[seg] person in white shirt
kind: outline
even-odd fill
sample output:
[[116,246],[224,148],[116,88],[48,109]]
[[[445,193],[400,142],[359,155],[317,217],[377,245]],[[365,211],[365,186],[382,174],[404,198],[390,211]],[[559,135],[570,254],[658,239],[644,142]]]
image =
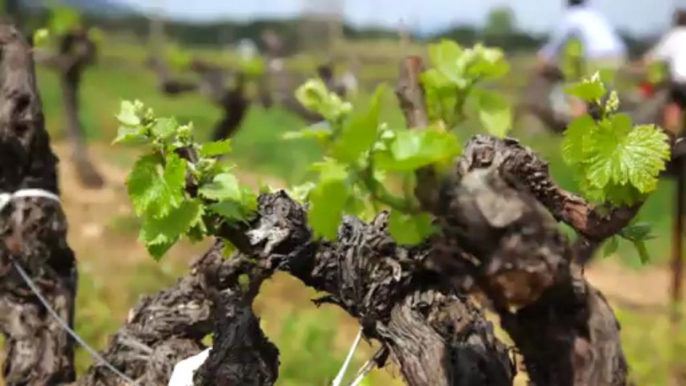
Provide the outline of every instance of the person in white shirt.
[[[605,17],[589,5],[587,0],[567,0],[567,10],[562,19],[548,41],[539,52],[538,57],[537,70],[542,73],[549,67],[560,67],[558,63],[568,42],[574,38],[580,42],[583,50],[584,75],[591,75],[597,71],[601,74],[603,80],[612,83],[615,73],[626,63],[627,51],[626,45],[621,37]],[[579,100],[571,99],[570,113],[572,117],[585,114],[587,110],[586,104]]]
[[568,0],[568,9],[563,18],[547,43],[539,52],[539,63],[543,65],[551,65],[558,59],[567,43],[572,38],[576,38],[580,41],[583,48],[584,59],[591,65],[596,64],[602,67],[612,67],[617,68],[625,63],[627,47],[621,37],[605,17],[596,10],[587,4],[588,0]]
[[684,110],[686,110],[686,9],[675,11],[674,20],[674,28],[669,31],[648,53],[644,55],[643,61],[644,67],[656,61],[663,62],[667,65],[669,72],[669,88],[670,94],[669,101],[664,111],[663,124],[672,135],[676,135],[681,128]]

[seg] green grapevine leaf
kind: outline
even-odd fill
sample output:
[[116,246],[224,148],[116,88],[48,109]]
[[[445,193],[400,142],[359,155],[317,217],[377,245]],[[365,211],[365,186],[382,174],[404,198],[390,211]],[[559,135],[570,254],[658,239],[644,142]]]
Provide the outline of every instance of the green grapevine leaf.
[[199,194],[206,199],[222,201],[225,200],[234,200],[240,202],[242,199],[242,192],[237,178],[233,174],[227,173],[223,173],[215,176],[212,182],[204,185],[198,190]]
[[511,128],[512,124],[512,115],[510,106],[505,98],[493,92],[484,90],[473,91],[478,104],[478,114],[481,121],[488,133],[497,137],[503,138]]
[[566,87],[565,90],[568,94],[575,96],[587,102],[597,102],[606,94],[606,90],[598,72],[590,78],[585,79],[571,86]]
[[429,55],[432,65],[444,75],[448,77],[453,81],[460,80],[457,75],[461,75],[462,69],[458,66],[458,61],[462,55],[463,51],[461,47],[456,42],[449,40],[443,40],[437,44],[433,44],[429,46]]
[[287,132],[282,135],[282,139],[290,140],[295,139],[315,139],[321,143],[326,143],[326,141],[330,139],[333,133],[330,129],[318,126],[314,127],[310,127],[297,131],[293,131]]
[[562,157],[565,162],[571,166],[578,164],[584,161],[583,156],[586,148],[584,144],[591,132],[595,130],[597,126],[594,120],[588,115],[584,115],[573,120],[565,131],[562,143]]
[[336,180],[340,180],[342,181],[348,178],[348,173],[346,165],[338,162],[334,159],[329,158],[325,158],[323,162],[316,163],[312,165],[313,170],[319,171],[321,181]]
[[381,107],[381,99],[386,89],[384,85],[380,85],[376,90],[370,102],[367,110],[362,110],[359,112],[353,112],[351,116],[346,122],[343,127],[340,137],[336,142],[333,149],[333,153],[336,159],[351,163],[357,161],[361,154],[371,148],[376,141],[379,125],[379,118]]
[[636,223],[630,225],[626,227],[620,232],[620,236],[628,240],[633,241],[644,241],[649,240],[655,238],[655,235],[652,234],[652,229],[650,224],[644,223]]
[[317,237],[323,237],[330,240],[336,239],[337,234],[337,230],[343,216],[344,210],[349,197],[348,187],[343,180],[329,179],[320,183],[310,194],[310,200],[311,206],[308,215],[308,221],[314,232]]
[[443,120],[451,122],[454,115],[454,108],[458,100],[458,91],[456,85],[445,75],[436,69],[429,69],[421,74],[420,79],[426,94],[426,102],[429,118],[433,121]]
[[618,240],[616,236],[612,236],[606,243],[603,252],[604,257],[607,257],[616,253],[618,249]]
[[163,140],[168,139],[174,135],[176,131],[179,126],[178,122],[173,118],[159,118],[155,124],[152,129],[152,134],[158,137]]
[[363,215],[367,208],[366,203],[358,188],[353,188],[353,194],[350,195],[344,209],[345,213],[346,213],[360,217]]
[[473,49],[476,55],[474,60],[469,67],[469,73],[472,77],[488,79],[494,79],[504,76],[509,70],[509,66],[505,60],[504,54],[502,50],[497,48],[487,48],[482,45],[478,44]]
[[320,114],[330,122],[335,122],[350,112],[352,108],[350,103],[342,101],[338,95],[329,91],[325,83],[320,79],[311,79],[297,89],[295,93],[296,99],[306,108]]
[[148,252],[154,259],[158,261],[173,247],[177,240],[168,240],[170,241],[163,242],[156,244],[146,244],[146,248]]
[[135,164],[127,182],[128,191],[137,215],[142,216],[164,217],[174,208],[178,208],[183,201],[183,189],[185,185],[186,162],[173,153],[166,157],[166,166],[162,175],[158,172],[159,158],[151,155],[141,157]]
[[187,232],[194,226],[202,221],[202,217],[204,212],[202,204],[199,200],[185,200],[179,207],[172,210],[165,216],[160,218],[149,217],[145,218],[140,234],[140,239],[148,246],[164,246],[164,248],[154,248],[150,251],[154,258],[160,259],[167,250]]
[[220,202],[209,205],[209,210],[223,217],[231,222],[238,221],[245,221],[251,218],[252,216],[258,208],[258,197],[249,187],[239,187],[240,192],[239,197],[233,199],[227,198]]
[[607,113],[613,114],[617,112],[620,106],[620,102],[618,94],[615,90],[611,91],[611,92],[605,105],[605,109]]
[[311,79],[297,89],[295,95],[298,101],[305,107],[314,111],[319,111],[326,102],[329,93],[325,83],[320,79]]
[[457,138],[451,133],[431,128],[421,130],[410,130],[398,132],[395,138],[390,145],[389,151],[385,152],[378,152],[375,159],[379,168],[392,171],[412,171],[422,167],[437,163],[442,163],[448,160],[452,160],[460,154],[461,148]]
[[338,163],[332,159],[326,159],[321,163],[315,164],[315,168],[320,172],[320,180],[316,187],[310,191],[309,196],[311,207],[308,214],[308,221],[314,232],[316,237],[323,237],[329,239],[335,239],[337,234],[337,230],[343,215],[346,204],[350,195],[350,189],[346,182],[349,176],[348,172],[345,165]]
[[651,258],[644,241],[640,240],[636,240],[632,242],[636,249],[642,264],[646,264],[650,262]]
[[151,155],[147,155],[138,159],[134,165],[131,172],[128,177],[127,182],[128,193],[131,199],[135,210],[138,216],[142,216],[157,197],[156,196],[156,183],[159,184],[158,161],[157,157]]
[[209,205],[209,210],[221,216],[230,221],[243,221],[246,217],[246,213],[243,207],[238,202],[232,201],[225,201]]
[[231,152],[231,140],[229,139],[219,141],[211,142],[203,144],[199,152],[201,157],[214,157],[223,155],[227,154]]
[[288,195],[297,201],[301,202],[305,202],[308,198],[311,192],[316,186],[313,182],[307,182],[303,184],[293,187],[288,191]]
[[147,140],[146,131],[143,126],[119,126],[117,137],[114,139],[113,144],[126,144],[143,143]]
[[425,239],[436,231],[436,228],[433,224],[433,217],[426,213],[422,213],[417,215],[410,215],[402,213],[398,211],[392,211],[388,219],[389,232],[396,242],[402,245],[416,245],[420,243]]
[[665,164],[670,156],[670,152],[666,134],[654,126],[650,125],[638,126],[632,129],[625,119],[617,115],[614,124],[609,127],[601,127],[593,137],[594,141],[590,143],[589,153],[593,156],[589,159],[588,170],[588,178],[596,187],[603,188],[611,182],[619,185],[630,184],[642,193],[648,193],[656,189],[659,173],[665,168]]
[[254,192],[252,188],[245,186],[241,186],[241,203],[245,210],[251,212],[257,211],[258,207],[258,200],[259,196]]
[[439,90],[454,89],[454,85],[448,77],[442,72],[434,68],[424,71],[420,76],[420,80],[425,89],[434,89]]
[[129,126],[137,126],[141,124],[141,120],[139,116],[140,107],[133,103],[129,101],[121,101],[120,111],[117,117],[120,123]]
[[165,157],[164,180],[168,188],[172,194],[180,199],[183,191],[185,189],[186,179],[187,165],[186,161],[174,153],[170,153]]

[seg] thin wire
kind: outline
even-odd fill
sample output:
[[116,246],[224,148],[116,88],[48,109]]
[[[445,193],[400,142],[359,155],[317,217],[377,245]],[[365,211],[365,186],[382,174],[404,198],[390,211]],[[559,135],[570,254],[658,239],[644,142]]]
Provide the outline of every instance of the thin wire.
[[364,379],[373,369],[377,365],[375,360],[378,354],[382,350],[378,350],[376,354],[371,357],[358,371],[356,377],[350,385],[351,386],[359,386]]
[[[99,361],[106,367],[129,384],[136,385],[135,381],[120,371],[106,360],[94,349],[85,342],[57,313],[43,296],[38,287],[15,258],[13,264],[24,281],[51,315],[55,318],[59,325],[95,359]],[[55,193],[42,189],[22,189],[12,193],[0,193],[0,211],[14,198],[25,198],[36,197],[49,199],[61,203],[60,197]]]
[[[362,372],[360,372],[350,386],[357,386],[361,384],[361,383],[373,368],[375,366],[368,366],[366,363],[364,368]],[[372,361],[370,359],[370,361],[368,363]]]
[[90,353],[93,358],[101,362],[106,367],[128,383],[135,386],[137,382],[130,378],[116,368],[101,356],[96,350],[91,347],[80,337],[69,326],[57,313],[50,305],[40,292],[37,286],[16,260],[13,261],[15,267],[24,281],[38,298],[43,305],[56,320],[61,327],[86,350]]
[[346,359],[338,374],[332,383],[332,386],[340,386],[343,380],[343,378],[349,366],[355,351],[360,342],[362,335],[362,329],[360,329],[358,333],[352,346],[349,351]]

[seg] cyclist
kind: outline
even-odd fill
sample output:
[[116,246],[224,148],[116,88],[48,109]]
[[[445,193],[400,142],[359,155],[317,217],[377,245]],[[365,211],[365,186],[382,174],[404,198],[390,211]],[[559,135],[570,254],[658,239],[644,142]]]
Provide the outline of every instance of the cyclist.
[[669,80],[669,101],[666,106],[663,113],[663,124],[665,129],[674,137],[679,133],[682,123],[683,112],[686,108],[686,8],[677,10],[674,15],[674,28],[669,31],[643,58],[642,64],[644,68],[655,62],[663,62],[668,66]]
[[[604,16],[588,4],[588,0],[567,0],[567,10],[557,28],[552,34],[550,39],[539,52],[538,57],[537,69],[542,72],[552,67],[559,67],[558,63],[568,42],[573,39],[577,39],[581,45],[583,59],[586,65],[585,72],[586,76],[599,71],[604,81],[612,83],[615,73],[626,62],[627,50],[625,43],[614,28]],[[570,101],[571,116],[583,115],[586,111],[586,104],[579,100],[574,99]]]

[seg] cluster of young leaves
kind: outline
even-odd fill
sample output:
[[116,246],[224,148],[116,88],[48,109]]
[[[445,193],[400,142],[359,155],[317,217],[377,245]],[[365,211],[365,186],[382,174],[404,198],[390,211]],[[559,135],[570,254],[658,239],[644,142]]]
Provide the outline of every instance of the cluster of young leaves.
[[214,235],[222,224],[233,224],[248,220],[257,208],[257,196],[248,188],[241,186],[230,167],[219,162],[218,158],[230,152],[231,148],[229,140],[199,144],[193,140],[193,128],[190,124],[182,125],[172,118],[159,118],[139,101],[123,101],[117,118],[121,125],[114,143],[140,145],[145,150],[135,163],[127,179],[128,193],[136,214],[142,221],[140,239],[154,258],[159,259],[181,238],[186,237],[193,241],[200,241],[208,235]]
[[[453,159],[460,151],[460,146],[455,136],[441,128],[434,127],[419,131],[403,130],[393,131],[380,121],[381,106],[386,87],[382,85],[376,90],[366,107],[353,108],[351,104],[329,90],[319,78],[307,82],[296,91],[296,96],[302,105],[324,117],[326,121],[297,132],[286,133],[285,139],[315,138],[325,148],[325,159],[314,166],[319,174],[318,181],[294,188],[291,193],[296,198],[309,202],[309,223],[317,236],[333,240],[336,236],[338,226],[344,214],[352,214],[364,217],[375,213],[382,205],[392,209],[389,226],[392,236],[401,244],[418,244],[433,231],[431,216],[421,212],[412,192],[414,170],[423,167]],[[388,173],[397,174],[404,185],[403,194],[395,194],[386,188]]]
[[616,92],[611,92],[604,102],[607,91],[598,73],[567,88],[568,93],[585,101],[599,110],[599,118],[594,120],[588,113],[574,120],[565,132],[562,148],[562,155],[565,162],[571,166],[585,196],[596,202],[608,202],[614,205],[633,205],[644,200],[646,196],[657,188],[658,176],[665,168],[666,162],[670,157],[670,150],[667,135],[656,125],[642,125],[634,126],[630,117],[625,114],[617,113],[619,100]]
[[478,44],[472,48],[464,48],[452,40],[445,40],[429,46],[429,55],[432,67],[422,74],[421,81],[426,93],[428,109],[431,121],[441,123],[452,129],[465,120],[468,112],[475,113],[486,131],[495,136],[504,137],[512,127],[512,114],[510,104],[501,94],[479,87],[482,82],[495,80],[507,74],[509,66],[501,49],[488,48]]
[[[625,114],[617,113],[619,101],[616,91],[608,94],[599,74],[595,74],[568,88],[567,92],[576,97],[580,98],[599,111],[599,116],[594,119],[587,114],[576,119],[570,124],[565,133],[562,145],[562,155],[564,160],[572,169],[584,195],[591,200],[603,204],[608,203],[615,206],[632,206],[644,201],[648,194],[657,189],[659,173],[663,171],[671,155],[667,135],[656,125],[633,125],[631,118]],[[632,243],[636,248],[643,263],[649,259],[645,242],[653,237],[649,225],[637,223],[629,226],[608,241],[605,248],[605,256],[614,253],[618,245],[618,238],[622,238]]]
[[[319,173],[318,182],[294,188],[291,194],[310,203],[309,222],[316,235],[331,239],[336,237],[338,226],[344,214],[366,215],[381,207],[392,208],[389,220],[389,231],[398,243],[415,246],[435,231],[430,215],[421,211],[414,194],[416,183],[415,171],[424,168],[433,168],[439,172],[461,153],[461,145],[452,130],[464,117],[466,104],[473,100],[481,121],[489,132],[503,137],[512,124],[509,104],[497,94],[478,87],[481,81],[499,78],[509,70],[500,51],[479,46],[469,49],[463,49],[455,43],[446,40],[429,47],[432,67],[422,74],[421,79],[428,98],[427,103],[433,122],[427,127],[410,130],[405,128],[393,130],[380,120],[381,103],[386,86],[379,86],[365,107],[355,106],[329,91],[321,80],[310,80],[296,91],[296,97],[303,106],[321,115],[326,121],[300,131],[286,134],[285,139],[314,138],[325,148],[325,159],[314,167]],[[399,186],[395,193],[388,189],[394,182]]]

